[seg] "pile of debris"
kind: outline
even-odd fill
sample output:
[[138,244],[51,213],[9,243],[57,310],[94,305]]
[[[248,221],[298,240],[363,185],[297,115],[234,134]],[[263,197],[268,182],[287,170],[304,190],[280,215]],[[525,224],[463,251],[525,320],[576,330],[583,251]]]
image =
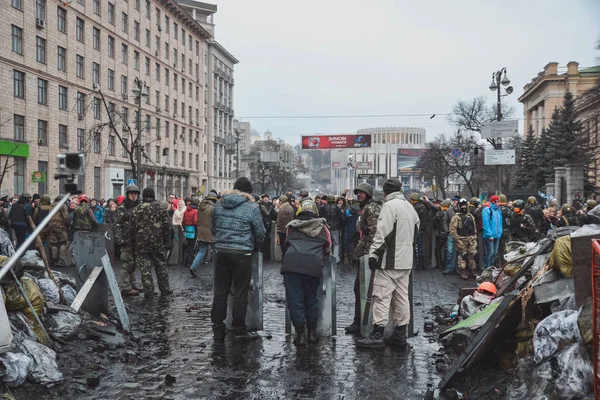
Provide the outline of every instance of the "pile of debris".
[[501,398],[505,395],[513,399],[594,399],[594,388],[591,268],[592,262],[591,239],[600,238],[600,225],[587,225],[581,228],[575,227],[559,228],[537,243],[508,243],[512,250],[504,256],[506,262],[501,268],[489,267],[478,278],[479,286],[460,289],[457,304],[452,307],[437,306],[432,312],[443,348],[437,355],[436,364],[439,370],[445,374],[439,385],[440,390],[452,389],[468,394],[468,398]]

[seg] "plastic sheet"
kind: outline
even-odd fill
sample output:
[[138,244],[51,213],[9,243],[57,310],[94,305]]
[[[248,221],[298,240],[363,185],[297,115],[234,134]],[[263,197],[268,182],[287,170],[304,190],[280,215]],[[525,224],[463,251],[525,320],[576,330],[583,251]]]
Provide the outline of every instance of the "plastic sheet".
[[20,353],[12,353],[11,352],[0,355],[0,378],[8,387],[13,388],[17,387],[24,383],[28,375],[32,360],[28,355]]
[[3,298],[4,294],[2,289],[0,286],[0,353],[4,350],[8,349],[13,339],[13,337],[8,317]]
[[55,283],[50,279],[37,279],[36,282],[40,289],[43,295],[46,302],[50,302],[56,304],[60,304],[60,299],[59,290]]
[[58,313],[52,314],[49,318],[50,321],[48,329],[53,335],[61,339],[68,339],[77,333],[82,321],[81,317],[77,314],[66,311],[59,311]]
[[547,317],[538,324],[534,332],[533,340],[534,350],[534,361],[538,364],[548,359],[558,352],[565,344],[569,344],[581,341],[578,325],[577,324],[578,312],[570,310],[556,312]]
[[555,243],[554,247],[551,253],[549,261],[550,266],[555,269],[560,271],[564,278],[571,278],[573,275],[573,269],[571,249],[571,241],[569,235],[558,238]]
[[66,305],[71,305],[77,295],[77,291],[74,288],[74,287],[69,284],[66,284],[61,287],[65,299]]
[[24,266],[29,268],[40,269],[46,269],[43,261],[36,250],[28,250],[20,259]]
[[575,343],[563,349],[560,353],[556,355],[557,363],[555,374],[556,378],[554,382],[555,388],[556,398],[568,400],[574,399],[589,398],[593,398],[593,366],[585,347],[579,343]]
[[572,295],[555,301],[551,304],[551,313],[555,313],[559,311],[570,310],[577,310],[578,308],[576,304],[575,297],[576,296]]
[[545,266],[549,259],[550,255],[550,253],[547,253],[536,256],[533,264],[530,270],[533,276],[534,276]]
[[58,369],[56,362],[56,353],[48,347],[28,339],[23,339],[21,343],[18,345],[24,353],[30,356],[33,362],[29,370],[28,378],[33,382],[45,385],[52,385],[63,381],[63,375]]

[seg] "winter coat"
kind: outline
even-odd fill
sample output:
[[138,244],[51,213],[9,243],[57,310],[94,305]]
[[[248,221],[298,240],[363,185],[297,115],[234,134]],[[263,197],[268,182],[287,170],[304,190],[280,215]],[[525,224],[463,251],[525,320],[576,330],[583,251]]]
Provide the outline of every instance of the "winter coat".
[[527,242],[534,241],[536,238],[536,227],[533,219],[530,214],[524,213],[519,214],[513,213],[510,226],[511,239],[513,240]]
[[182,221],[182,225],[185,227],[186,226],[196,226],[198,223],[198,210],[197,206],[193,205],[189,205],[184,213]]
[[[57,214],[53,216],[48,225],[48,231],[46,239],[50,245],[61,244],[68,242],[68,228],[70,224],[68,211],[67,207],[64,203],[60,208]],[[52,207],[56,207],[57,203],[54,203]]]
[[558,219],[556,223],[556,227],[575,226],[581,226],[581,222],[574,213],[565,213],[559,218]]
[[324,265],[323,256],[324,252],[328,252],[331,245],[331,237],[324,218],[319,218],[314,214],[310,212],[301,212],[298,216],[287,225],[287,230],[286,241],[287,249],[283,259],[283,263],[281,273],[289,272],[317,277],[322,277],[322,269]]
[[[8,217],[12,226],[28,227],[29,225],[27,221],[27,215],[32,215],[32,208],[27,202],[27,198],[21,196],[19,199],[10,209]],[[31,212],[28,212],[29,209]]]
[[125,198],[121,205],[117,209],[115,212],[115,222],[113,227],[113,231],[115,239],[115,243],[118,245],[125,246],[132,244],[133,234],[131,230],[132,223],[131,221],[133,209],[139,204],[139,201],[132,201],[127,198]]
[[495,239],[499,239],[502,237],[503,229],[503,224],[502,213],[497,204],[491,203],[489,207],[484,208],[482,212],[482,216],[483,238],[486,239],[492,238]]
[[469,213],[464,213],[460,212],[455,214],[450,223],[449,233],[453,237],[455,241],[458,241],[460,237],[470,237],[475,236],[477,232],[475,219],[473,215]]
[[212,226],[215,234],[215,246],[216,250],[226,253],[241,254],[247,254],[259,248],[266,235],[261,213],[258,206],[250,194],[236,190],[224,191],[223,195],[216,203],[214,209]]
[[371,246],[373,242],[377,227],[377,222],[380,214],[381,206],[381,201],[371,198],[361,206],[361,212],[358,229],[360,236],[358,243],[353,253],[353,259],[357,260],[362,256],[368,254]]
[[280,207],[277,218],[276,223],[276,232],[281,233],[287,232],[286,231],[288,223],[294,219],[295,213],[294,209],[288,202],[284,202]]
[[163,253],[165,245],[170,246],[172,241],[171,228],[167,210],[157,201],[150,201],[141,203],[133,209],[131,216],[131,227],[132,239],[136,254],[159,253]]
[[184,226],[183,225],[183,216],[186,210],[186,208],[184,200],[179,200],[177,206],[177,207],[174,212],[172,219],[172,225]]
[[215,243],[215,235],[214,237],[212,226],[214,207],[217,198],[210,196],[208,196],[201,202],[198,209],[197,218],[197,240],[202,242],[211,243]]
[[443,241],[445,241],[448,235],[448,231],[447,233],[444,226],[444,219],[446,214],[445,210],[440,210],[436,212],[435,216],[433,218],[433,229],[437,238]]
[[82,202],[73,210],[73,214],[72,227],[73,231],[88,231],[95,230],[97,226],[97,222],[93,212],[86,202]]
[[445,234],[448,235],[449,233],[450,222],[458,210],[458,209],[452,206],[449,207],[449,208],[444,211],[443,212],[443,229]]
[[345,225],[346,221],[346,216],[343,210],[334,203],[329,203],[321,207],[319,216],[325,218],[328,226],[331,231],[338,231]]
[[419,217],[420,223],[420,231],[423,232],[428,232],[431,230],[430,226],[429,213],[426,206],[425,205],[422,201],[419,201],[412,205],[416,212]]
[[540,228],[540,224],[543,218],[544,218],[543,211],[538,205],[529,205],[529,204],[525,206],[525,213],[531,216],[532,219],[537,230],[541,229]]
[[96,207],[90,207],[90,209],[92,209],[95,218],[98,224],[103,224],[105,220],[105,216],[104,218],[105,211],[103,207],[98,204],[97,203]]
[[104,218],[105,225],[106,224],[113,226],[115,222],[116,215],[116,211],[114,211],[109,208],[108,207],[105,211]]
[[388,269],[405,270],[412,269],[413,265],[414,245],[415,235],[419,228],[420,224],[419,216],[412,205],[406,200],[401,192],[393,192],[386,196],[378,218],[375,236],[369,252],[369,258],[376,257],[379,261],[381,269]]
[[260,202],[259,205],[266,234],[266,237],[270,237],[273,218],[274,215],[273,206],[269,203]]

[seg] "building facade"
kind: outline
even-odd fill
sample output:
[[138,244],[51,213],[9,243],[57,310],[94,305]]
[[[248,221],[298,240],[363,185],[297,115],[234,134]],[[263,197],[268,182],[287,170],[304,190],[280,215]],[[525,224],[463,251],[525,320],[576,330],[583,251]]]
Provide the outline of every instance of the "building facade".
[[[403,182],[403,186],[419,190],[421,185],[420,174],[413,167],[425,146],[426,138],[426,130],[422,128],[404,127],[382,127],[357,130],[357,135],[371,134],[371,148],[336,149],[331,151],[331,180],[332,188],[336,193],[340,193],[347,189],[351,189],[358,183],[364,181],[358,178],[362,174],[378,174],[385,175],[385,178],[394,177],[399,179]],[[385,179],[370,179],[366,181],[380,188]]]
[[[179,196],[185,196],[197,191],[208,179],[208,151],[211,142],[205,127],[205,97],[210,33],[174,0],[78,0],[57,2],[49,0],[6,0],[0,6],[5,21],[0,23],[2,54],[0,58],[0,73],[2,77],[0,147],[1,158],[14,158],[14,167],[7,171],[1,188],[12,195],[26,191],[54,196],[62,191],[61,182],[53,180],[57,153],[82,152],[86,155],[86,173],[78,178],[79,188],[90,196],[108,198],[123,194],[128,181],[132,178],[132,144],[139,134],[142,149],[141,188],[153,187],[160,199],[172,192]],[[145,82],[148,95],[138,104],[134,89],[137,80]],[[45,173],[45,182],[34,183],[32,174],[37,171]],[[17,145],[19,158],[7,150]]]
[[[234,174],[241,176],[248,176],[249,172],[249,166],[248,158],[243,156],[250,154],[250,147],[252,143],[251,138],[252,130],[250,122],[243,122],[233,119],[233,129],[234,135],[233,139],[236,147],[233,162],[233,166]],[[238,154],[239,156],[239,163],[238,160]]]

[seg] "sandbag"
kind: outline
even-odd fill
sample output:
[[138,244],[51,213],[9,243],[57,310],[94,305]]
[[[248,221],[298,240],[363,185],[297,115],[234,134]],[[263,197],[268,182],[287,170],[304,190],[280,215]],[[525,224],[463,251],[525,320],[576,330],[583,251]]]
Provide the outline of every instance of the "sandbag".
[[575,343],[565,348],[555,356],[557,360],[556,370],[554,375],[556,378],[554,381],[556,398],[566,400],[588,398],[593,398],[594,393],[593,384],[593,366],[585,347],[579,343]]
[[1,381],[5,383],[8,387],[13,388],[17,387],[24,383],[28,375],[32,360],[28,355],[21,353],[12,353],[11,352],[0,355],[0,375]]
[[70,306],[74,300],[77,295],[77,291],[74,288],[74,287],[69,284],[66,284],[60,287],[63,293],[65,300],[66,305]]
[[578,326],[580,334],[584,344],[591,344],[593,340],[593,305],[592,298],[590,295],[580,309],[577,321]]
[[[34,328],[33,328],[40,343],[45,343],[46,339],[42,329],[37,323],[32,311],[28,306],[26,301],[21,294],[19,289],[15,283],[7,287],[6,290],[7,297],[6,306],[7,311],[21,311],[32,323]],[[23,276],[20,280],[22,286],[34,309],[38,316],[40,316],[44,305],[44,297],[38,285],[33,281],[35,280]]]
[[61,339],[67,340],[77,333],[82,321],[81,317],[78,314],[67,311],[59,311],[58,313],[52,314],[49,318],[49,325],[48,330],[55,336]]
[[8,349],[13,339],[11,328],[6,309],[4,302],[4,292],[0,286],[0,353]]
[[562,274],[564,278],[569,278],[573,277],[573,269],[571,247],[571,239],[569,235],[566,235],[556,239],[554,246],[549,259],[549,265],[553,268],[557,270]]
[[28,250],[20,259],[24,266],[29,268],[42,270],[46,269],[44,263],[39,254],[37,250]]
[[63,380],[63,375],[58,369],[56,362],[56,352],[45,346],[26,338],[17,346],[26,354],[30,356],[33,362],[29,370],[28,377],[30,381],[44,385],[50,385],[62,382]]
[[36,283],[40,289],[44,297],[45,302],[48,302],[56,304],[60,304],[60,299],[59,290],[55,283],[51,279],[47,279],[37,279]]
[[540,322],[535,329],[533,338],[534,352],[534,361],[538,364],[550,358],[567,345],[581,341],[579,330],[577,324],[578,312],[570,310],[556,312],[550,315]]

